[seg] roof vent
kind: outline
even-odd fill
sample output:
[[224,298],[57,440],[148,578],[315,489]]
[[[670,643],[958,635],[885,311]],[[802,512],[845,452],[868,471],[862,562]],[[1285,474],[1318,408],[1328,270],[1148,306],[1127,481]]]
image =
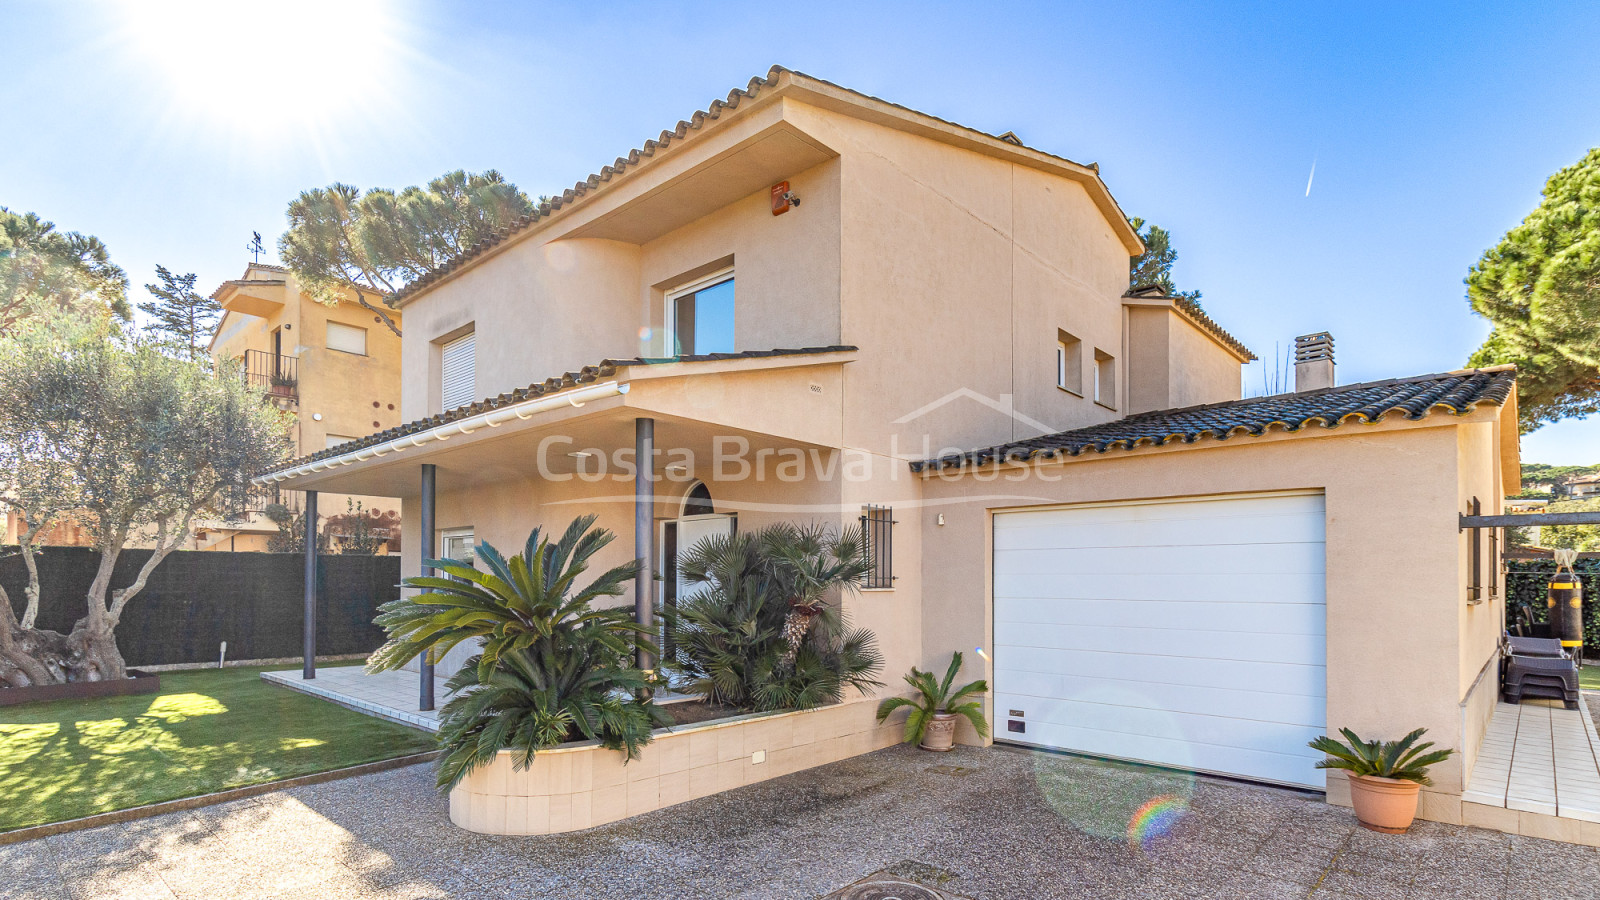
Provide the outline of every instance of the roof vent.
[[1018,146],[1025,146],[1022,140],[1012,131],[1008,131],[998,136],[999,139],[1008,143]]
[[1295,337],[1295,391],[1302,392],[1333,387],[1335,383],[1334,341],[1330,333],[1321,332]]

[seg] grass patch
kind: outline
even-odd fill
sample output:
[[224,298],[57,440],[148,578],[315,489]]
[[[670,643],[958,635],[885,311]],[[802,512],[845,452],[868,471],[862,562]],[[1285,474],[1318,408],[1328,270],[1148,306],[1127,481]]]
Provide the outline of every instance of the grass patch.
[[164,672],[159,694],[58,701],[3,709],[0,718],[0,832],[377,761],[437,749],[433,735],[364,715],[262,680],[259,673],[272,666]]
[[1586,690],[1600,690],[1600,666],[1594,665],[1582,665],[1579,671],[1580,688]]

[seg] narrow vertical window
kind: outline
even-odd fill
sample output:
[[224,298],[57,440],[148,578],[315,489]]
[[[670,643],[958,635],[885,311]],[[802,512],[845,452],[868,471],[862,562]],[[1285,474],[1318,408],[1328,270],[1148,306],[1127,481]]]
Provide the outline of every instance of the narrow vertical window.
[[1082,348],[1082,342],[1070,333],[1058,329],[1056,352],[1056,383],[1059,388],[1083,396]]
[[1116,370],[1114,357],[1096,348],[1094,355],[1094,399],[1096,403],[1114,409],[1116,405]]
[[890,507],[868,505],[862,508],[861,523],[870,569],[863,579],[862,586],[868,589],[886,589],[894,587],[893,560],[893,513]]
[[449,411],[471,403],[476,399],[475,364],[475,333],[470,333],[444,344],[441,350],[441,411]]

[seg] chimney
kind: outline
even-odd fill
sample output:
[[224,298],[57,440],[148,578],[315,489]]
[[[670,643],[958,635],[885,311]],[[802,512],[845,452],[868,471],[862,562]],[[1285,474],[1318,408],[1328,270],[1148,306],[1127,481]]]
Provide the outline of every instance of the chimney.
[[1295,337],[1295,391],[1300,392],[1333,387],[1335,382],[1334,343],[1332,336],[1327,331]]

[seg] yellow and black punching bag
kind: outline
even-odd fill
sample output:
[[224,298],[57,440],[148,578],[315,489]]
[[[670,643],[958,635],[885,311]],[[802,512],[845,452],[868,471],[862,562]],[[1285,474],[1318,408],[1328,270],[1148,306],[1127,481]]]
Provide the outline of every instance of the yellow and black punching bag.
[[1583,642],[1582,586],[1579,578],[1569,569],[1559,569],[1549,583],[1547,596],[1548,612],[1548,621],[1555,636],[1559,638],[1562,647],[1576,656],[1580,652]]

